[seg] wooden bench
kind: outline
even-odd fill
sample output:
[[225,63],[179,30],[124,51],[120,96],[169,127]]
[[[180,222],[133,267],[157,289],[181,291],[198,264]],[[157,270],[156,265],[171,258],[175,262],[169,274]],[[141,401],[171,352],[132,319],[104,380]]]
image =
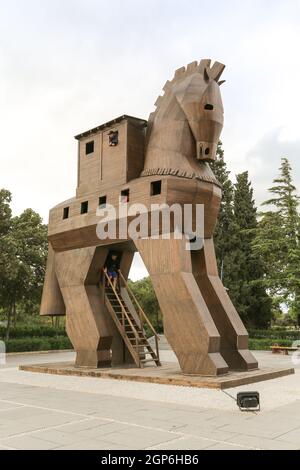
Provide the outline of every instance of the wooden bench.
[[300,346],[298,347],[288,347],[276,345],[272,345],[271,348],[272,353],[274,354],[279,353],[279,354],[282,353],[285,355],[288,355],[290,350],[292,352],[300,350]]

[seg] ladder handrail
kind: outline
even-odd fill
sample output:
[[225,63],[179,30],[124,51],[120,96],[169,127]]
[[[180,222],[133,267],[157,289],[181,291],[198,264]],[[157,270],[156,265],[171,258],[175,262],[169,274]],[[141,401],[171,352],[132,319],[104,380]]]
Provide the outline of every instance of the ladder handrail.
[[135,339],[138,340],[139,338],[138,334],[127,313],[121,301],[119,296],[112,283],[106,271],[104,270],[103,269],[104,274],[109,282],[110,285],[120,305],[122,310],[132,329],[135,336]]
[[126,288],[127,288],[137,306],[143,317],[147,323],[154,335],[159,341],[160,339],[160,338],[153,326],[152,324],[143,310],[141,306],[135,296],[132,290],[129,286],[120,269],[119,272],[120,276],[124,283]]

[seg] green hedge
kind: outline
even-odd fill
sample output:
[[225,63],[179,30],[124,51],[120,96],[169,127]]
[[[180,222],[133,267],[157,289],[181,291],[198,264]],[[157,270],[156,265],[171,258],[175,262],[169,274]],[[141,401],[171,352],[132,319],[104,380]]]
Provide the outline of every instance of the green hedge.
[[[69,349],[73,348],[66,334],[64,327],[55,328],[51,326],[26,326],[12,329],[10,336],[10,340],[6,343],[7,352],[18,352]],[[296,340],[300,340],[300,331],[290,331],[273,329],[275,330],[249,330],[249,348],[253,350],[270,350],[270,347],[275,343],[282,346],[291,346],[292,342]],[[0,339],[5,337],[5,330],[2,326],[0,329]]]
[[[67,336],[59,336],[55,337],[41,337],[10,339],[6,344],[7,352],[15,352],[38,351],[59,350],[68,349],[72,349],[72,345]],[[276,339],[278,340],[266,339],[252,339],[252,337],[249,341],[249,348],[252,350],[270,350],[270,347],[275,343],[281,346],[291,346],[292,341],[288,340],[284,340]]]
[[256,339],[250,338],[249,341],[249,349],[252,350],[270,350],[271,346],[275,344],[277,344],[280,346],[291,346],[292,342],[291,340],[283,339],[283,340],[278,338],[274,339]]
[[[30,326],[26,327],[22,327],[12,328],[10,332],[10,339],[20,339],[38,337],[48,337],[46,338],[61,336],[66,336],[65,327],[61,327],[57,328],[50,326]],[[5,338],[6,331],[4,327],[0,327],[0,338]]]
[[[15,339],[10,339],[6,344],[7,352],[15,352],[38,351],[59,350],[68,349],[72,349],[72,344],[66,336],[59,336],[54,338],[52,337],[43,337],[39,338],[35,337],[31,338]],[[249,339],[249,348],[252,350],[270,350],[270,347],[275,343],[281,346],[291,346],[291,340],[284,340],[276,339],[278,340],[264,339]]]
[[288,340],[292,341],[296,340],[300,340],[300,331],[294,330],[284,330],[272,329],[268,330],[250,329],[248,330],[249,336],[250,338],[255,339],[260,339],[281,340]]
[[6,352],[15,352],[38,351],[58,350],[69,349],[73,349],[72,345],[68,337],[64,336],[59,336],[55,337],[38,337],[26,338],[10,339],[6,344]]

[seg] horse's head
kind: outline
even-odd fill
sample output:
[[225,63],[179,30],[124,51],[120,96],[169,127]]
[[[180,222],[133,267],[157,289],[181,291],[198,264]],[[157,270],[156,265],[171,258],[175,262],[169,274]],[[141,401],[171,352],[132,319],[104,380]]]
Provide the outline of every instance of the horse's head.
[[176,72],[174,80],[172,84],[172,91],[176,98],[187,119],[194,138],[196,143],[197,155],[197,159],[204,161],[213,161],[216,156],[217,146],[223,125],[223,108],[220,90],[220,86],[223,82],[219,81],[225,66],[217,61],[210,69],[210,60],[202,60],[200,63],[194,62],[185,68],[180,69]]

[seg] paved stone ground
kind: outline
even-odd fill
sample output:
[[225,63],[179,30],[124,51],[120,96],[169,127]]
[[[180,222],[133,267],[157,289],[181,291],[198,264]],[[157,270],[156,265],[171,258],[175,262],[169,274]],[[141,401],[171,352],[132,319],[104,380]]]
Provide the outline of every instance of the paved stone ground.
[[[296,366],[295,375],[225,391],[234,396],[241,390],[257,390],[261,393],[262,409],[260,413],[243,413],[239,411],[234,401],[222,391],[130,382],[93,378],[56,376],[18,371],[17,364],[63,361],[73,360],[73,353],[43,354],[9,356],[5,367],[0,368],[0,450],[11,449],[154,449],[170,450],[183,449],[209,450],[216,449],[300,449],[300,366]],[[254,352],[262,366],[291,367],[291,357],[272,355],[268,352]],[[162,351],[162,360],[176,360],[171,351]]]

